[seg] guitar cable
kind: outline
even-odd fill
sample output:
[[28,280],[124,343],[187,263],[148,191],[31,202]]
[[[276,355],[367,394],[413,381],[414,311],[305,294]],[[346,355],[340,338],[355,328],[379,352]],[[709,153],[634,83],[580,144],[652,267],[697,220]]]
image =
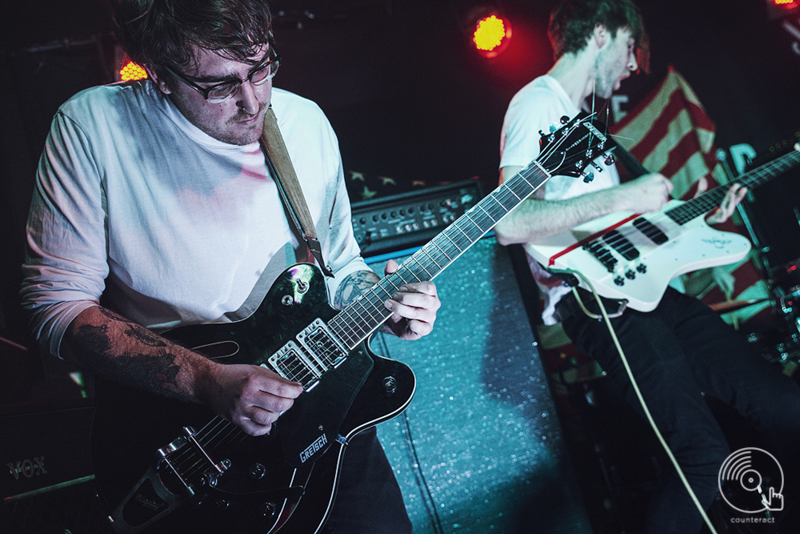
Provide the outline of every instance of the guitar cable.
[[[411,457],[413,466],[413,472],[425,507],[432,527],[436,534],[445,534],[442,525],[431,490],[425,477],[412,435],[408,411],[404,410],[401,415],[402,417],[402,430],[405,437],[407,452]],[[386,342],[384,333],[379,333],[376,337],[380,339],[381,352],[386,358],[391,358],[389,348]]]
[[576,286],[572,286],[572,292],[581,310],[589,317],[596,320],[603,319],[620,357],[629,379],[646,417],[656,436],[679,476],[690,497],[703,519],[711,534],[718,534],[695,494],[673,454],[653,419],[636,381],[609,317],[600,297],[587,278],[581,273],[572,269],[558,270],[551,269],[552,272],[574,275],[580,277],[591,291],[599,307],[601,315],[594,314],[588,310],[581,299]]

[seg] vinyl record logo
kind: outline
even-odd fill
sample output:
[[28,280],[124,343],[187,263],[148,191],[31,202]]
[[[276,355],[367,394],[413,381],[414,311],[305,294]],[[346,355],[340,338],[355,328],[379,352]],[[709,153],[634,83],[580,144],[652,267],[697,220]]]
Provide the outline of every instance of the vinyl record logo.
[[748,447],[736,451],[729,455],[723,463],[720,470],[718,480],[720,492],[725,501],[733,508],[744,513],[757,513],[767,511],[782,511],[784,506],[782,493],[784,481],[782,468],[774,456],[765,450],[753,447]]

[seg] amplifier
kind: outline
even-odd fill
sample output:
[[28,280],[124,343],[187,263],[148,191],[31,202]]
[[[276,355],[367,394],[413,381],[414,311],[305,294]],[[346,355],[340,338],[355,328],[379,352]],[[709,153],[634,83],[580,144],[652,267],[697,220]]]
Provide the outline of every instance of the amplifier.
[[412,247],[426,243],[477,203],[482,197],[480,184],[477,180],[473,180],[390,196],[352,204],[352,223],[356,239],[365,257]]
[[74,484],[90,480],[93,476],[89,447],[89,438],[94,406],[88,406],[0,417],[0,463],[2,471],[0,478],[0,498],[3,504]]

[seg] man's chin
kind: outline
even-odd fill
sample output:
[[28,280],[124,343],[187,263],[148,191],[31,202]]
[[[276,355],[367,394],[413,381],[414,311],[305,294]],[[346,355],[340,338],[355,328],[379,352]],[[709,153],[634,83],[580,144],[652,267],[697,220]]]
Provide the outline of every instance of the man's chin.
[[263,122],[253,126],[253,127],[237,133],[231,133],[223,137],[225,138],[218,137],[219,140],[231,144],[243,146],[251,144],[259,141],[263,130]]

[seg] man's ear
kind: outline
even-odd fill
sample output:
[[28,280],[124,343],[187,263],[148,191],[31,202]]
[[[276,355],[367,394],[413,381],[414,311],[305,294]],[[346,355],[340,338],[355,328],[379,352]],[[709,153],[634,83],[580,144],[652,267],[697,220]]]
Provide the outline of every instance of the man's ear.
[[150,67],[144,67],[149,77],[162,93],[166,94],[170,94],[172,92],[165,80],[162,77],[158,76],[154,69]]
[[591,39],[594,41],[598,48],[602,48],[611,38],[610,34],[606,28],[603,24],[599,24],[594,27]]

